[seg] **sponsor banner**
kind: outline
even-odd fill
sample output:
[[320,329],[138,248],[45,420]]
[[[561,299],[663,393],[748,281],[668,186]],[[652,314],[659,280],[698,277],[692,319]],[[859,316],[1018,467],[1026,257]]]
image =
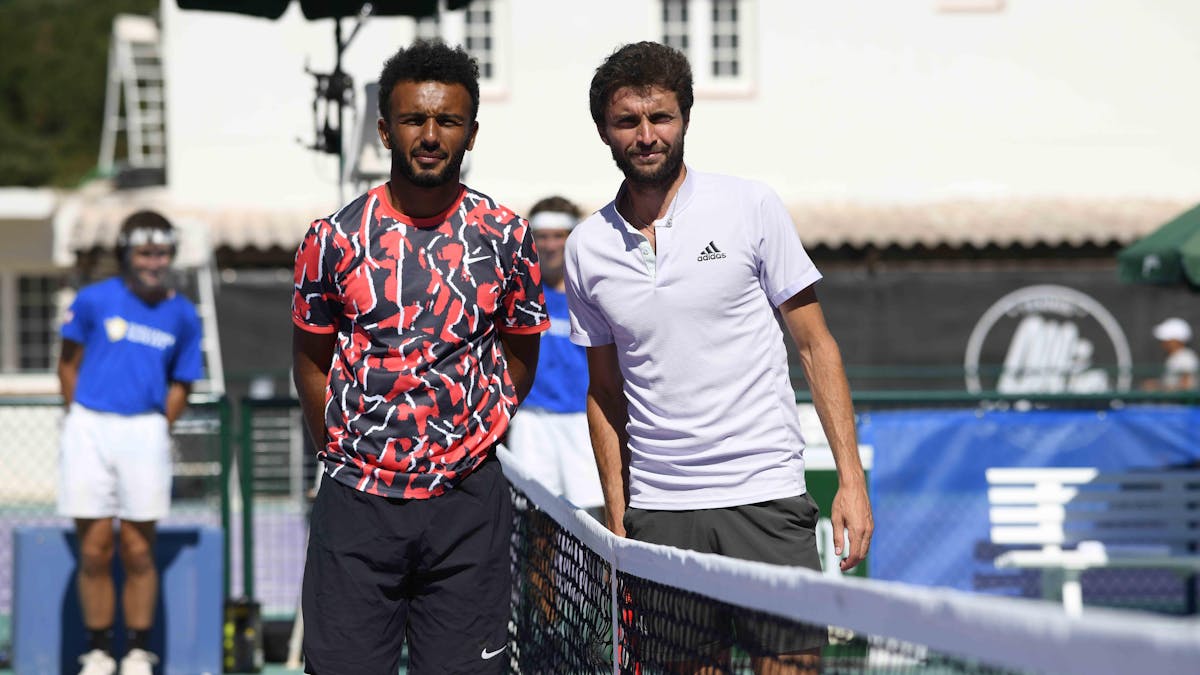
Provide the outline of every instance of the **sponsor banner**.
[[1109,410],[1044,410],[1016,411],[958,410],[873,412],[862,415],[859,430],[861,442],[874,447],[873,465],[869,479],[876,526],[869,563],[872,577],[925,585],[946,586],[966,590],[1014,591],[1012,585],[1003,586],[1004,575],[990,563],[997,551],[990,544],[985,469],[992,467],[1095,467],[1103,471],[1180,466],[1200,462],[1200,407],[1149,406]]
[[[1080,291],[1060,285],[1036,285],[1019,289],[1002,297],[983,313],[968,338],[964,367],[968,392],[994,391],[1006,394],[1098,393],[1108,391],[1124,391],[1130,389],[1132,365],[1128,340],[1117,321],[1103,305]],[[1002,367],[998,374],[981,373],[981,355],[987,354],[993,358],[1003,352]]]
[[[826,264],[817,291],[826,320],[839,345],[856,390],[891,389],[959,389],[976,386],[965,379],[962,367],[974,368],[975,357],[968,357],[969,345],[978,348],[976,374],[980,391],[1004,388],[1011,392],[1085,392],[1104,386],[1137,389],[1143,379],[1158,375],[1165,355],[1150,331],[1166,317],[1178,316],[1200,326],[1200,305],[1195,294],[1183,289],[1120,283],[1112,265],[1097,267],[1094,262],[1065,263],[1057,269],[1021,268],[1009,260],[961,266],[925,262],[866,271]],[[1044,293],[1051,286],[1066,291]],[[1132,379],[1124,365],[1132,362]],[[1001,384],[1000,372],[1009,374]]]

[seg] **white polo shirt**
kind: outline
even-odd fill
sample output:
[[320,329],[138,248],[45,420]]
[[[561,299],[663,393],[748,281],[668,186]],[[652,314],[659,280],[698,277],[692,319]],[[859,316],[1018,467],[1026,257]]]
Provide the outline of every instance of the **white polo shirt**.
[[781,200],[768,186],[752,181],[688,170],[684,181],[665,217],[655,222],[657,251],[617,212],[615,200],[577,226],[568,239],[565,258],[572,341],[585,346],[616,344],[629,415],[630,505],[637,508],[679,510],[735,506],[805,493],[802,439],[789,375],[784,336],[774,308],[822,278],[801,243]]

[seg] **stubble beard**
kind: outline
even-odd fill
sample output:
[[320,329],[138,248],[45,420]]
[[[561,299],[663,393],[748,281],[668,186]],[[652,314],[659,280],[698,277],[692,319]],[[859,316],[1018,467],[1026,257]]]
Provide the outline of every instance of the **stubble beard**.
[[628,182],[642,187],[653,188],[662,188],[669,187],[678,177],[683,167],[684,138],[681,136],[676,144],[668,147],[664,160],[660,165],[647,172],[636,166],[625,152],[615,147],[611,148],[613,160],[625,176]]
[[452,181],[458,183],[461,167],[467,148],[465,143],[459,150],[451,154],[443,168],[439,171],[423,171],[419,172],[414,168],[412,157],[409,153],[401,154],[393,151],[392,159],[393,169],[398,169],[401,175],[414,186],[424,188],[434,188],[442,186]]

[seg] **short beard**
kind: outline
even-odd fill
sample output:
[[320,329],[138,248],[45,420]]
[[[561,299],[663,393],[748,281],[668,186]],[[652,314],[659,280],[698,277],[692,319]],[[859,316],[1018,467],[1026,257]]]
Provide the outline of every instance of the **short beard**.
[[684,139],[682,135],[676,144],[669,146],[663,163],[649,173],[645,173],[639,170],[625,153],[617,148],[611,148],[613,160],[625,176],[628,182],[642,187],[653,188],[668,188],[678,177],[683,167]]
[[451,182],[458,182],[462,163],[464,159],[467,148],[465,144],[456,152],[452,153],[444,167],[440,172],[424,172],[418,173],[414,168],[409,155],[393,151],[392,158],[393,174],[397,168],[401,175],[416,187],[427,188],[436,188]]

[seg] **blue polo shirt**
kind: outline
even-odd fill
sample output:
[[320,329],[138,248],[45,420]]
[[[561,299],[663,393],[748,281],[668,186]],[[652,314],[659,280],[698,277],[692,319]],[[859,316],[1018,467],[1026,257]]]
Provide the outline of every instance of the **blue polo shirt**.
[[155,304],[149,304],[131,291],[119,276],[83,287],[67,312],[61,331],[62,338],[83,344],[83,357],[73,400],[92,410],[130,415],[156,411],[164,412],[169,381],[192,382],[202,377],[203,361],[200,346],[202,332],[200,320],[193,304],[178,292]]
[[569,341],[570,323],[566,294],[549,287],[543,287],[548,314],[551,319],[550,329],[542,335],[534,384],[526,399],[521,403],[524,408],[535,407],[558,413],[574,413],[586,411],[586,397],[588,382],[586,349]]

